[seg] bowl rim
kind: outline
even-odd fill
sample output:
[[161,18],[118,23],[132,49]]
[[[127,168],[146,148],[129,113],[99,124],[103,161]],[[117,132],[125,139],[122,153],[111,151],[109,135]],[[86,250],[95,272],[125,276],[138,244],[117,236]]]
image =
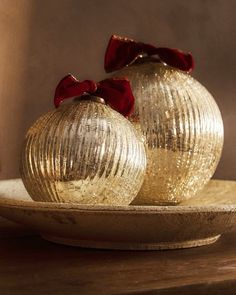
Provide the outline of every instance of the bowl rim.
[[[190,214],[195,213],[230,212],[236,212],[236,204],[230,204],[190,205],[174,205],[170,206],[150,205],[84,205],[73,203],[65,203],[47,202],[30,200],[26,200],[7,197],[2,196],[0,191],[0,208],[12,208],[22,210],[46,211],[77,212],[107,214],[167,214],[177,214],[188,213]],[[9,183],[16,181],[22,181],[20,177],[11,179],[0,180],[0,183]],[[224,180],[212,179],[219,181],[236,182],[232,180]]]
[[17,200],[13,198],[8,198],[0,197],[0,208],[12,208],[24,210],[45,211],[78,212],[95,213],[101,213],[114,214],[112,213],[121,214],[163,214],[167,213],[170,214],[193,213],[199,212],[203,213],[218,212],[236,212],[236,205],[218,205],[190,206],[186,205],[166,206],[145,206],[127,205],[123,206],[97,205],[83,205],[71,203],[65,203],[43,202],[30,201],[22,200]]

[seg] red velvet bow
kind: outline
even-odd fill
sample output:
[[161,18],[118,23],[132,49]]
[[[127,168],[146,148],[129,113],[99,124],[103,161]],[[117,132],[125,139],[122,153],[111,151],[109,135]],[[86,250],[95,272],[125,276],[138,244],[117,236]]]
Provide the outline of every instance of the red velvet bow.
[[152,45],[134,41],[134,40],[113,35],[110,39],[105,55],[105,63],[104,67],[106,72],[110,72],[118,70],[125,66],[130,64],[136,60],[140,55],[145,54],[148,56],[158,55],[160,61],[164,62],[168,65],[179,69],[184,71],[189,72],[194,68],[194,61],[191,53],[185,53],[177,49],[174,49],[162,47],[156,47]]
[[59,107],[60,104],[65,100],[72,97],[85,95],[90,94],[103,98],[108,105],[125,116],[128,116],[132,111],[134,104],[134,99],[130,85],[129,81],[127,79],[115,78],[108,79],[101,81],[97,83],[91,80],[86,80],[79,82],[76,78],[69,74],[62,79],[59,83],[55,90],[54,103],[55,107]]

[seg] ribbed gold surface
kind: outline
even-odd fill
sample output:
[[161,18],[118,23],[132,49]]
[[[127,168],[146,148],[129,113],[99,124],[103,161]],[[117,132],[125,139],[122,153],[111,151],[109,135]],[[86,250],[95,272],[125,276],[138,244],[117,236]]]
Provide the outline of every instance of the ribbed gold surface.
[[124,205],[129,204],[138,193],[143,181],[146,163],[146,158],[144,146],[136,130],[129,121],[106,105],[93,101],[83,100],[64,105],[40,117],[27,133],[22,152],[21,171],[22,178],[26,188],[32,198],[37,201],[74,202],[84,204],[101,204]]
[[147,164],[147,174],[140,192],[134,203],[137,204],[175,204],[192,196],[206,184],[212,176],[220,159],[223,143],[223,124],[220,112],[211,94],[197,81],[188,74],[160,63],[152,62],[147,62],[140,64],[133,64],[116,73],[115,76],[126,77],[130,80],[133,92],[136,99],[135,111],[131,118],[137,129],[141,129],[146,142],[148,163]]

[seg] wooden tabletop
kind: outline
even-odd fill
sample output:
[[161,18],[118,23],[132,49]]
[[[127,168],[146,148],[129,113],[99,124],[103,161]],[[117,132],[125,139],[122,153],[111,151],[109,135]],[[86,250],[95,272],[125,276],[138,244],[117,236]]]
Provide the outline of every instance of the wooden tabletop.
[[[213,245],[196,248],[181,250],[157,251],[119,251],[91,250],[59,245],[45,241],[38,236],[12,237],[0,237],[0,294],[7,295],[12,295],[16,294],[23,295],[67,294],[71,295],[88,294],[104,295],[113,294],[231,294],[236,294],[236,232],[226,235]],[[23,234],[22,229],[17,228],[13,233]],[[3,220],[1,220],[1,228],[3,228]],[[6,223],[6,227],[14,227]]]

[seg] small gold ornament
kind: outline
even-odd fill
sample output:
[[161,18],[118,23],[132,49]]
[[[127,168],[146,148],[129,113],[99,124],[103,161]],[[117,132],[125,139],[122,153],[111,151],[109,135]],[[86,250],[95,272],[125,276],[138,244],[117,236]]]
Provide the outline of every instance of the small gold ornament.
[[135,124],[136,128],[141,130],[146,142],[147,152],[147,170],[145,179],[142,187],[138,195],[133,204],[152,204],[163,205],[176,204],[184,200],[194,196],[196,192],[202,189],[214,173],[220,158],[223,145],[223,124],[220,112],[211,94],[197,81],[186,72],[180,70],[164,64],[157,60],[150,58],[138,58],[135,62],[130,65],[125,67],[114,74],[115,77],[127,77],[130,81],[135,100],[135,106],[134,113],[130,116],[130,120]]
[[[21,163],[21,174],[25,187],[34,201],[70,202],[84,204],[128,205],[136,196],[143,182],[146,163],[146,157],[143,143],[131,123],[120,114],[104,103],[103,98],[90,95],[86,95],[78,98],[68,104],[63,104],[58,108],[40,117],[28,131],[23,147]],[[64,87],[70,87],[68,94],[78,86],[80,91],[87,87],[94,87],[95,96],[98,86],[87,81],[80,83],[71,76],[64,81],[60,91],[64,91]]]

